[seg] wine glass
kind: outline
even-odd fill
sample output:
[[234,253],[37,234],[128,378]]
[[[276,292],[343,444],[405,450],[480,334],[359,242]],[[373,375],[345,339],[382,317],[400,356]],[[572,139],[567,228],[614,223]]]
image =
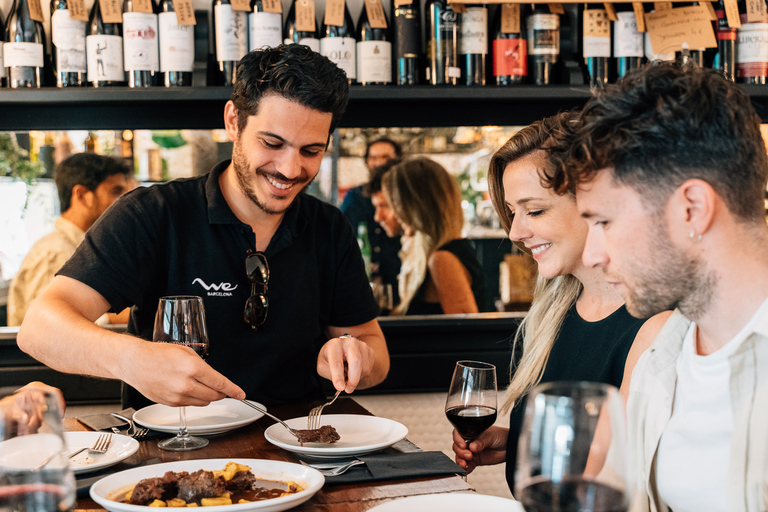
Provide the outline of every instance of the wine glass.
[[[204,358],[208,355],[209,343],[206,327],[205,314],[202,298],[195,296],[171,296],[160,298],[156,315],[153,336],[153,342],[170,343],[190,347],[199,355]],[[162,449],[176,451],[183,451],[199,449],[210,443],[206,438],[190,436],[187,430],[186,411],[184,406],[179,407],[180,429],[176,437],[158,442],[158,446]]]
[[624,402],[618,390],[607,384],[583,382],[554,382],[537,385],[529,394],[519,440],[515,495],[527,512],[626,512],[633,497],[632,468],[626,441],[626,423]]
[[496,369],[494,365],[488,363],[473,361],[458,361],[455,367],[446,403],[445,409],[447,418],[465,441],[468,447],[470,442],[478,437],[496,421],[497,415],[497,390]]
[[43,510],[73,510],[75,503],[75,480],[69,464],[68,451],[64,436],[60,410],[55,395],[49,391],[28,386],[0,400],[0,510],[23,512],[35,512]]

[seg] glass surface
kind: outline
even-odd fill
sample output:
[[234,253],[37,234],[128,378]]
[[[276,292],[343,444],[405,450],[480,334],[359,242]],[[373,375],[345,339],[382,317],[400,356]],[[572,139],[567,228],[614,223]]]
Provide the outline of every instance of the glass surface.
[[497,386],[496,369],[494,365],[488,363],[473,361],[460,361],[456,363],[445,406],[446,416],[457,431],[468,444],[494,424],[497,416]]

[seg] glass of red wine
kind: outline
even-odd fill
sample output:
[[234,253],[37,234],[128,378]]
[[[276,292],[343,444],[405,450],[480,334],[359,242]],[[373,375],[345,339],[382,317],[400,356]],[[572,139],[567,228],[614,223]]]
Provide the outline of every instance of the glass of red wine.
[[634,495],[633,465],[629,459],[626,437],[627,432],[624,400],[616,388],[607,384],[584,382],[553,382],[538,385],[528,395],[524,418],[519,439],[515,495],[527,512],[626,512]]
[[478,437],[487,429],[494,424],[497,417],[497,390],[496,369],[494,365],[488,363],[473,361],[460,361],[456,363],[446,402],[445,411],[448,419],[467,444]]
[[[208,354],[209,346],[203,302],[201,297],[195,296],[171,296],[160,298],[156,315],[152,341],[186,346],[193,349],[200,357],[205,358]],[[203,447],[210,443],[207,439],[190,435],[187,430],[186,409],[182,405],[179,409],[180,429],[176,437],[158,442],[158,446],[163,450],[182,451],[195,450]]]

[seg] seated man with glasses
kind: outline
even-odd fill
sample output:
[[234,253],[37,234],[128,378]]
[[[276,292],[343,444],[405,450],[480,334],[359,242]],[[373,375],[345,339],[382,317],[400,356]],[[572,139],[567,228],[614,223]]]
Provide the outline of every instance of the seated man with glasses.
[[[18,335],[18,346],[55,370],[123,380],[128,386],[123,405],[140,407],[150,400],[172,406],[203,405],[227,396],[273,404],[319,398],[321,391],[319,376],[330,380],[335,388],[349,392],[381,383],[389,371],[389,354],[376,317],[379,311],[369,286],[354,231],[339,210],[302,192],[317,175],[330,137],[346,107],[349,95],[346,75],[329,60],[301,45],[282,45],[277,48],[252,52],[241,60],[231,100],[224,107],[225,128],[234,145],[232,159],[218,164],[208,175],[135,190],[117,202],[89,232],[83,244],[28,313]],[[191,349],[150,341],[159,297],[173,295],[198,295],[204,299],[210,344],[209,356],[204,362]],[[90,324],[107,310],[118,311],[131,305],[130,336],[107,331]]]

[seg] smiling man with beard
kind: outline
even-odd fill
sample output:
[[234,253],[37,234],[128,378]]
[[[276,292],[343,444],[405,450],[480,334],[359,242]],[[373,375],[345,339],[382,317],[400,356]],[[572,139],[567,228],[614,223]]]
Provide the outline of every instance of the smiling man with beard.
[[553,151],[569,178],[558,188],[575,190],[578,209],[590,226],[583,256],[584,264],[603,269],[607,278],[622,295],[631,314],[642,317],[675,308],[653,345],[640,357],[632,376],[628,405],[629,440],[636,459],[639,495],[636,510],[688,512],[764,512],[768,507],[768,235],[764,202],[768,164],[759,118],[746,94],[715,70],[666,64],[644,67],[618,83],[594,92],[577,124],[566,127],[570,135]]
[[[150,400],[171,406],[202,405],[227,396],[273,404],[321,397],[319,376],[330,380],[336,389],[350,391],[379,384],[389,371],[389,355],[376,317],[379,311],[369,286],[354,232],[338,209],[302,193],[318,173],[330,136],[346,107],[349,95],[346,75],[328,59],[301,45],[284,46],[251,53],[241,60],[233,94],[224,111],[225,129],[234,146],[232,160],[219,163],[209,175],[143,188],[117,202],[88,233],[85,241],[29,312],[18,336],[18,346],[57,371],[124,380],[124,406],[140,407]],[[197,295],[203,297],[211,349],[205,362],[188,348],[150,341],[159,297],[173,295]],[[89,323],[107,310],[119,310],[130,305],[129,336],[103,330]]]

